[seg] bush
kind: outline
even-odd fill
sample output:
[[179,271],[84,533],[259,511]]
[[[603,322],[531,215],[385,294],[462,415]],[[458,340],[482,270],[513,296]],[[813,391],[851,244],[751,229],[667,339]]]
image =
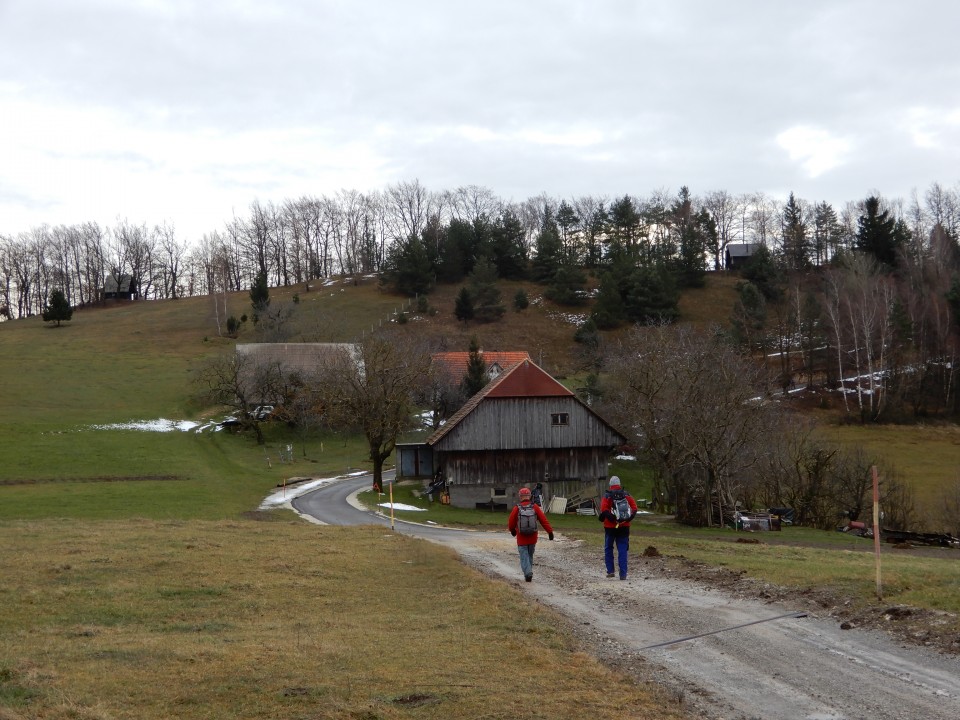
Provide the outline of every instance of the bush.
[[519,289],[515,295],[513,304],[516,311],[519,312],[525,309],[529,306],[529,300],[526,291],[523,289]]

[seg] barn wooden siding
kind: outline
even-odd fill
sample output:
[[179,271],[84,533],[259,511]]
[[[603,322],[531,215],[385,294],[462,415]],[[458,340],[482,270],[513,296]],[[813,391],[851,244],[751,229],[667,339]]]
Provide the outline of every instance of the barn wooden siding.
[[[462,419],[454,429],[434,444],[434,450],[445,453],[481,449],[488,451],[532,448],[553,449],[590,448],[611,448],[622,442],[622,438],[603,421],[573,396],[560,397],[504,398],[487,398]],[[568,425],[553,425],[552,416],[559,413],[567,415]]]
[[554,482],[568,480],[591,482],[606,478],[608,453],[606,448],[580,448],[502,451],[498,452],[466,451],[448,453],[443,456],[444,476],[450,484],[459,487],[474,485],[493,486],[517,489],[525,484],[531,487],[538,482]]

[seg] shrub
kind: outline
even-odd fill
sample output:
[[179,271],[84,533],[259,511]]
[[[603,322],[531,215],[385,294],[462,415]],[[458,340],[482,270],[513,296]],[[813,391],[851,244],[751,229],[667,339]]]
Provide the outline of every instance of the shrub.
[[518,312],[524,310],[529,306],[529,300],[526,291],[523,289],[519,289],[515,295],[513,304],[514,308]]

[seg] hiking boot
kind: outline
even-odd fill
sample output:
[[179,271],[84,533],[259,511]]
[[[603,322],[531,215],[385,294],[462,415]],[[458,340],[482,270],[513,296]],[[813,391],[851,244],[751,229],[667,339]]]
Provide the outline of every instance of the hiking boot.
[[606,575],[607,578],[614,578],[615,576],[616,575],[612,572],[608,572]]
[[621,575],[619,579],[622,581],[625,581],[627,579],[626,575]]
[[527,582],[531,582],[533,577],[532,574],[530,574],[525,576],[525,581]]

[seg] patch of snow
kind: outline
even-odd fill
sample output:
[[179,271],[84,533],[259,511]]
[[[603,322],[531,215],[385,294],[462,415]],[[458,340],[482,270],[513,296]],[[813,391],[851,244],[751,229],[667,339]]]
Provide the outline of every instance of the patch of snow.
[[[425,509],[414,506],[409,505],[400,503],[394,503],[392,506],[394,510],[415,511],[425,511]],[[388,503],[381,503],[377,506],[384,508],[390,508],[392,504]]]
[[636,461],[636,456],[630,455],[619,455],[614,458],[617,460],[632,461]]
[[547,312],[547,316],[552,320],[557,320],[578,326],[583,324],[589,317],[589,315],[580,313]]
[[125,423],[106,424],[89,426],[92,430],[135,430],[149,432],[170,432],[175,430],[185,432],[200,427],[198,422],[182,420],[178,421],[162,419],[130,421]]
[[275,508],[283,505],[290,500],[315,488],[333,481],[339,478],[323,478],[283,488],[274,492],[263,500],[258,509],[263,510]]

